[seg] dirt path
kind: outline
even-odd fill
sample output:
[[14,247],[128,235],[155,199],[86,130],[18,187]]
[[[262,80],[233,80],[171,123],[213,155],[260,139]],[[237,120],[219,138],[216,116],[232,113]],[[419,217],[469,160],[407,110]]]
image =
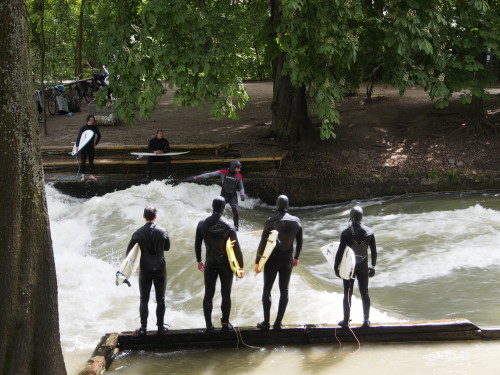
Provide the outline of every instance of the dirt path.
[[[286,176],[337,176],[342,173],[353,175],[377,175],[427,173],[435,169],[456,169],[463,173],[500,172],[500,136],[478,137],[450,136],[450,130],[464,122],[463,109],[455,102],[445,111],[437,111],[421,88],[409,88],[404,97],[399,97],[398,91],[391,87],[379,85],[375,89],[372,103],[366,103],[362,94],[350,97],[338,105],[341,116],[341,124],[336,127],[337,139],[319,143],[308,149],[296,147],[289,151],[290,156],[283,165],[281,173]],[[238,120],[225,119],[218,121],[208,114],[208,107],[172,109],[172,91],[160,99],[157,108],[150,120],[139,120],[135,127],[120,124],[116,126],[101,126],[102,145],[146,144],[158,129],[163,129],[170,144],[212,144],[231,142],[242,157],[263,156],[272,156],[283,153],[283,145],[266,137],[271,123],[272,82],[251,82],[246,84],[251,99]],[[88,106],[84,105],[81,111],[70,117],[63,115],[49,116],[47,123],[49,135],[40,134],[40,144],[46,146],[69,145],[75,141],[79,128],[84,124]],[[496,126],[500,127],[500,89],[491,89],[495,99],[487,103],[490,119]]]

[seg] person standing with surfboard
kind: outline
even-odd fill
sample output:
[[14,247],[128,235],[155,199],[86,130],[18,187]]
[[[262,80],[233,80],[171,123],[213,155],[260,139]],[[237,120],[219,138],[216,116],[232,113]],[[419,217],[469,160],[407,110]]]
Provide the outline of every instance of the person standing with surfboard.
[[194,176],[188,178],[187,181],[193,182],[199,179],[203,179],[217,176],[221,176],[222,183],[221,196],[225,198],[227,203],[229,203],[231,207],[233,215],[233,223],[237,232],[239,229],[239,221],[238,200],[237,193],[239,190],[241,199],[243,202],[246,198],[241,171],[242,166],[239,160],[232,160],[228,169],[223,169]]
[[[168,140],[164,138],[164,134],[162,130],[157,130],[156,135],[149,141],[148,146],[149,151],[155,154],[159,155],[170,152],[170,148]],[[170,175],[171,158],[168,156],[148,156],[147,165],[147,179],[151,179],[151,168],[153,162],[165,162],[166,168],[166,177],[167,179]]]
[[[243,278],[243,257],[234,226],[226,219],[222,215],[226,202],[224,198],[220,196],[214,199],[212,203],[212,215],[199,222],[196,230],[195,245],[195,253],[198,270],[204,273],[205,292],[203,302],[203,310],[206,323],[206,332],[209,333],[213,331],[214,327],[212,323],[213,298],[215,293],[217,278],[220,278],[222,300],[221,307],[222,315],[221,322],[222,326],[221,331],[228,331],[230,327],[229,321],[231,306],[231,293],[233,278],[233,273],[226,249],[228,238],[231,242],[233,247],[234,254],[240,266],[239,273]],[[202,260],[202,242],[205,241],[206,253],[206,259],[204,263]]]
[[[81,156],[80,173],[81,171],[81,182],[85,181],[86,170],[85,165],[88,156],[89,162],[89,179],[95,182],[94,169],[95,146],[100,142],[101,136],[100,132],[98,128],[95,124],[95,117],[92,115],[87,115],[86,123],[80,130],[76,140],[76,152],[80,152]],[[90,131],[93,133],[87,140],[86,144],[80,144],[81,140],[83,134],[91,134],[86,131]]]
[[[269,330],[270,326],[271,291],[276,278],[279,274],[279,282],[280,296],[277,315],[273,325],[273,330],[280,330],[282,321],[285,313],[289,298],[288,293],[289,284],[293,268],[298,266],[303,242],[303,234],[301,222],[299,218],[288,213],[289,201],[287,195],[279,195],[276,201],[277,214],[266,220],[258,248],[255,263],[255,270],[256,274],[260,273],[264,266],[264,282],[262,298],[264,317],[262,322],[257,324],[258,329]],[[293,253],[293,247],[294,241],[296,242],[295,255]],[[271,238],[277,231],[277,238]]]
[[127,256],[138,242],[140,249],[140,268],[139,279],[140,301],[140,313],[141,327],[135,332],[142,336],[147,335],[148,306],[152,284],[154,284],[157,305],[156,309],[157,329],[157,334],[164,334],[169,330],[164,324],[165,306],[166,276],[166,264],[164,252],[170,250],[170,240],[167,230],[161,227],[156,225],[157,213],[156,207],[149,206],[144,209],[144,215],[145,225],[140,228],[133,234],[128,246],[126,254]]
[[[355,265],[353,278],[343,279],[344,294],[343,305],[343,311],[344,317],[338,324],[345,328],[349,326],[351,301],[352,297],[355,277],[358,281],[358,285],[361,296],[363,309],[363,322],[362,327],[367,328],[370,326],[369,313],[370,315],[370,298],[368,288],[369,278],[375,276],[375,267],[377,259],[377,251],[375,237],[373,231],[362,223],[363,211],[360,206],[356,206],[350,210],[350,220],[352,224],[342,232],[338,249],[336,255],[334,268],[336,276],[340,277],[339,269],[347,247],[351,248],[355,255]],[[371,267],[368,263],[368,246],[370,249]]]

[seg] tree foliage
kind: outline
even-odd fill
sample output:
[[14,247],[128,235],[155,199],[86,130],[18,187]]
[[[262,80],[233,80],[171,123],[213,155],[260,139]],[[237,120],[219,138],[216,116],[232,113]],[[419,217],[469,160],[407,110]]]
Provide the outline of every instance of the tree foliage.
[[[49,72],[55,76],[56,66],[68,71],[68,61],[73,61],[73,71],[78,72],[76,59],[78,48],[82,49],[82,59],[90,66],[109,65],[114,96],[118,98],[117,114],[130,123],[135,123],[135,107],[140,106],[140,116],[149,116],[154,109],[158,97],[170,89],[175,90],[175,105],[197,106],[207,102],[211,104],[211,114],[216,117],[228,116],[234,118],[249,99],[242,83],[244,79],[272,78],[274,82],[273,117],[273,132],[291,141],[301,140],[308,132],[318,133],[323,138],[334,137],[339,118],[336,106],[346,95],[357,90],[363,82],[368,82],[367,95],[374,82],[383,82],[398,87],[403,95],[408,86],[422,85],[439,108],[445,107],[454,92],[464,92],[461,99],[466,103],[487,98],[486,86],[497,78],[485,62],[486,53],[494,61],[499,59],[499,0],[248,0],[115,0],[101,2],[94,0],[45,0],[48,5],[47,43]],[[79,46],[77,30],[79,9],[83,9],[83,45]],[[37,0],[29,0],[33,29],[37,29]],[[303,100],[283,92],[304,94]],[[32,43],[37,44],[36,33],[32,33]],[[299,132],[287,128],[303,127]]]

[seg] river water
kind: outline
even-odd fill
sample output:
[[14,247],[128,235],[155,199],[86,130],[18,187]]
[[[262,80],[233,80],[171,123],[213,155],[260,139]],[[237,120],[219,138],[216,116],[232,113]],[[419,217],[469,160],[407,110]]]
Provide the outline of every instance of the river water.
[[[77,375],[104,333],[131,330],[139,327],[139,293],[136,279],[132,277],[132,287],[115,286],[115,273],[124,256],[131,233],[143,225],[142,210],[151,203],[158,208],[158,224],[169,230],[172,246],[166,255],[168,277],[166,322],[174,329],[205,327],[202,311],[203,275],[197,269],[194,254],[194,234],[198,221],[211,213],[211,200],[221,192],[217,185],[205,186],[193,184],[167,185],[158,180],[147,184],[89,199],[77,199],[61,194],[48,184],[46,188],[58,280],[61,340],[68,373]],[[375,231],[379,252],[376,276],[369,281],[372,302],[371,323],[453,318],[466,318],[480,326],[500,326],[500,194],[482,193],[383,198],[361,202],[365,213],[364,223]],[[469,342],[386,344],[361,343],[361,347],[352,344],[250,348],[191,350],[163,353],[125,353],[114,361],[110,374],[263,374],[338,374],[350,371],[391,374],[477,374],[500,369],[500,342]],[[290,300],[283,324],[335,323],[342,319],[342,282],[334,276],[318,248],[337,239],[347,224],[351,204],[290,208],[291,213],[301,217],[304,229],[304,245],[299,267],[294,269],[290,286]],[[254,277],[252,269],[259,236],[252,232],[261,230],[266,218],[272,214],[272,208],[255,199],[249,198],[240,204],[242,220],[239,236],[248,273],[245,278],[234,283],[231,322],[236,326],[251,326],[262,320],[261,294],[262,276]],[[362,323],[361,301],[356,287],[354,294],[352,312],[353,323]],[[220,296],[217,288],[213,316],[214,324],[220,319]],[[148,323],[149,329],[156,329],[153,312]],[[280,295],[276,284],[273,294],[275,303]],[[155,311],[154,297],[149,310]],[[270,313],[275,316],[277,302]],[[230,218],[230,210],[226,209],[226,216]]]

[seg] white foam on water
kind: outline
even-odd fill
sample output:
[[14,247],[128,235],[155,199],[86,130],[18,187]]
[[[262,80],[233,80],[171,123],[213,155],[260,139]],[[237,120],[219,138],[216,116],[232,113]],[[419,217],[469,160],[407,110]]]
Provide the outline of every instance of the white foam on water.
[[[71,357],[69,368],[78,360],[82,366],[104,333],[132,330],[139,327],[139,296],[137,278],[131,277],[132,287],[115,285],[115,273],[124,257],[132,233],[145,223],[142,217],[144,206],[153,205],[158,209],[157,223],[167,229],[171,238],[171,250],[166,253],[167,265],[166,322],[174,329],[204,327],[202,300],[204,291],[203,274],[197,270],[194,249],[195,229],[200,220],[210,215],[212,199],[220,194],[220,187],[184,183],[174,186],[156,181],[87,200],[67,197],[48,185],[46,189],[58,281],[61,338],[66,359]],[[364,222],[375,231],[379,253],[376,277],[370,279],[370,287],[401,286],[441,277],[461,269],[500,268],[500,252],[497,245],[500,241],[500,211],[478,203],[461,209],[406,213],[390,210],[378,201],[366,210]],[[342,319],[342,282],[333,275],[319,249],[322,245],[338,240],[341,232],[348,224],[348,209],[343,206],[320,207],[320,216],[313,207],[290,210],[302,219],[304,230],[304,246],[299,267],[293,270],[290,286],[290,300],[283,324],[334,323]],[[249,198],[240,204],[242,219],[238,235],[244,256],[246,277],[233,283],[231,322],[239,326],[252,326],[262,320],[262,274],[254,278],[253,267],[261,230],[267,217],[272,215],[272,208],[255,199]],[[388,322],[406,319],[395,312],[378,310],[372,300],[371,322]],[[351,314],[354,323],[362,323],[362,306],[356,286]],[[213,323],[218,326],[220,314],[220,288],[219,284],[214,300]],[[155,329],[155,301],[152,292],[148,329]],[[279,293],[276,281],[273,291],[272,320],[276,314]],[[226,206],[225,217],[231,220],[231,210]]]

